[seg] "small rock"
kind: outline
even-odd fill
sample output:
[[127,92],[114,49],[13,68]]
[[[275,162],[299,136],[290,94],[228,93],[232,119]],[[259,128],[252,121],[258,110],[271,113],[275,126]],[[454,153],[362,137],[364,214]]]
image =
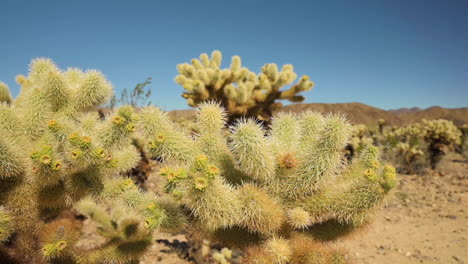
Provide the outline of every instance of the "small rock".
[[411,252],[406,252],[405,256],[408,257],[410,257],[412,255]]
[[458,217],[454,215],[447,215],[446,217],[450,219],[455,219]]

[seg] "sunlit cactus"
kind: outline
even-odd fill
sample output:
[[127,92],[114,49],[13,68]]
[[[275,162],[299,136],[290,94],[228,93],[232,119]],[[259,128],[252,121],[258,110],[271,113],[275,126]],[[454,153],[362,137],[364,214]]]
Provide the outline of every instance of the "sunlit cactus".
[[461,140],[461,144],[458,149],[460,153],[461,153],[466,157],[468,157],[468,124],[465,124],[459,127],[459,128],[462,134]]
[[431,169],[435,169],[438,163],[446,152],[451,149],[462,144],[462,132],[451,121],[441,119],[439,120],[424,120],[420,123],[412,124],[405,127],[399,128],[393,131],[388,131],[384,133],[386,143],[385,144],[390,152],[397,157],[398,162],[402,164],[409,173],[413,173],[417,162],[421,163],[424,162],[430,165]]
[[[142,114],[140,125],[144,130],[154,157],[162,160],[164,165],[159,174],[166,178],[165,191],[173,196],[188,215],[193,233],[202,233],[215,240],[247,249],[246,263],[349,263],[342,251],[327,247],[319,241],[333,240],[369,223],[372,219],[373,213],[381,207],[397,183],[395,169],[381,161],[376,147],[368,146],[361,151],[350,165],[345,165],[343,151],[350,137],[350,125],[342,116],[336,115],[323,116],[314,112],[306,112],[299,115],[291,114],[281,114],[275,117],[268,132],[259,124],[252,120],[241,120],[230,127],[226,128],[226,115],[222,107],[215,103],[205,103],[200,106],[197,116],[197,125],[201,131],[195,136],[185,134],[176,126],[170,123],[168,116],[155,108]],[[307,255],[306,262],[300,262],[301,256]]]
[[[119,175],[135,166],[141,157],[138,152],[131,144],[129,136],[135,131],[139,117],[130,106],[124,106],[102,119],[95,113],[89,111],[106,102],[112,93],[112,86],[100,72],[92,70],[84,72],[77,69],[60,70],[50,59],[42,58],[31,61],[29,76],[18,76],[17,80],[21,87],[20,95],[13,100],[6,86],[0,83],[0,193],[0,243],[8,242],[9,246],[3,250],[20,263],[126,263],[136,259],[149,245],[152,232],[159,227],[169,226],[164,206],[170,208],[171,203],[160,203],[156,198],[139,192],[131,181],[121,179]],[[106,238],[106,243],[95,250],[83,252],[74,247],[80,231],[61,217],[62,212],[75,209],[97,222],[100,235]]]
[[9,104],[12,102],[12,98],[8,87],[5,83],[1,82],[0,83],[0,103],[4,103]]
[[[286,64],[279,70],[277,64],[265,64],[261,69],[261,73],[257,74],[242,66],[240,56],[233,56],[230,68],[225,69],[221,69],[222,55],[220,51],[216,50],[212,52],[211,57],[205,53],[201,54],[199,59],[194,59],[189,63],[179,64],[177,67],[179,74],[174,80],[186,90],[182,95],[187,101],[188,105],[195,107],[209,100],[216,100],[226,109],[229,114],[228,124],[241,117],[254,117],[260,120],[269,121],[274,111],[282,107],[282,103],[277,100],[287,100],[291,102],[302,102],[305,98],[299,93],[311,90],[314,84],[307,75],[302,76],[296,84],[292,85],[297,77],[292,65]],[[288,85],[292,86],[285,90],[279,90]]]
[[429,120],[431,121],[423,120],[422,122],[422,126],[425,132],[424,138],[428,145],[428,151],[430,160],[431,168],[434,169],[437,165],[446,151],[444,148],[453,148],[457,145],[461,145],[462,141],[462,133],[454,124],[454,123],[448,120],[438,119],[440,120]]
[[353,125],[351,129],[351,137],[347,146],[346,145],[346,150],[345,154],[349,161],[351,161],[357,153],[367,146],[375,144],[374,143],[374,139],[371,134],[369,129],[366,125],[360,124],[358,125]]

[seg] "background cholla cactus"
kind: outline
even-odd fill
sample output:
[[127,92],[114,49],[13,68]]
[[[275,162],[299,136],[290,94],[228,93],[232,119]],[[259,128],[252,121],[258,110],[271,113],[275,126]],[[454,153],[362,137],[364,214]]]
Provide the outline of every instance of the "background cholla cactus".
[[398,164],[399,171],[410,173],[420,172],[426,162],[425,161],[426,156],[424,152],[426,145],[424,139],[425,132],[420,124],[413,124],[408,126],[399,128],[389,131],[385,131],[383,135],[384,141],[385,151],[388,157],[393,160]]
[[461,144],[462,140],[462,133],[451,121],[441,119],[428,121],[424,120],[420,123],[410,125],[390,131],[384,132],[385,144],[388,152],[393,152],[394,157],[409,173],[413,173],[417,167],[423,167],[423,163],[428,163],[434,169],[447,150],[455,147]]
[[378,129],[378,130],[381,135],[384,131],[384,129],[387,125],[387,123],[385,119],[380,119],[377,121]]
[[166,165],[159,173],[167,179],[165,190],[175,198],[190,216],[194,233],[202,233],[216,240],[240,247],[249,247],[247,257],[248,263],[346,263],[343,252],[316,241],[334,239],[366,224],[371,220],[373,212],[380,207],[396,184],[395,168],[380,163],[377,147],[368,146],[349,166],[344,166],[342,151],[349,139],[350,125],[340,116],[332,115],[325,117],[315,112],[306,112],[300,115],[281,114],[274,118],[269,134],[254,120],[241,120],[231,127],[229,131],[225,130],[225,114],[222,108],[213,103],[201,104],[196,120],[201,133],[193,138],[171,122],[165,113],[156,108],[148,108],[141,113],[141,126],[149,140],[149,147],[153,156],[162,159]]
[[417,148],[417,146],[410,146],[410,144],[402,142],[399,142],[396,147],[398,155],[399,156],[401,161],[400,162],[404,168],[406,168],[407,172],[411,174],[415,172],[415,168],[417,163],[421,161],[424,157],[424,152],[420,149]]
[[[119,174],[132,168],[140,159],[139,153],[130,143],[129,135],[133,133],[139,117],[131,107],[124,106],[103,120],[95,113],[89,111],[108,100],[112,93],[112,86],[100,72],[92,70],[85,72],[72,68],[62,72],[50,59],[33,59],[28,77],[20,75],[16,78],[21,87],[20,95],[13,101],[5,84],[0,85],[0,175],[0,244],[0,251],[21,263],[125,263],[136,259],[149,245],[152,231],[166,223],[166,211],[161,206],[166,204],[170,208],[170,203],[157,201],[155,197],[148,194],[144,195],[138,191],[131,181],[120,178]],[[64,217],[62,212],[72,209],[74,205],[84,214],[97,222],[100,234],[106,238],[106,243],[92,251],[81,251],[74,246],[79,236],[79,225],[71,218]]]
[[446,120],[441,119],[439,120],[429,120],[431,121],[423,120],[422,125],[425,132],[424,134],[424,138],[428,145],[428,151],[430,160],[431,168],[434,169],[445,153],[444,148],[452,148],[462,143],[462,134],[460,130],[455,126],[453,122]]
[[462,144],[458,147],[460,153],[461,153],[466,157],[468,157],[468,124],[465,124],[460,127],[459,128],[462,134],[462,138],[461,140]]
[[345,153],[347,158],[348,158],[348,161],[351,161],[359,151],[366,147],[366,146],[373,145],[374,143],[373,133],[371,133],[371,131],[367,126],[362,124],[357,124],[359,125],[353,125],[351,128],[351,136],[348,144],[345,149]]
[[230,68],[226,69],[221,69],[222,56],[220,51],[214,50],[210,58],[206,53],[201,54],[199,59],[193,59],[190,64],[186,63],[177,65],[179,74],[174,80],[186,90],[182,95],[190,106],[194,107],[209,100],[216,100],[229,112],[229,124],[240,117],[254,117],[260,120],[269,121],[274,111],[282,107],[281,103],[276,101],[285,99],[294,102],[302,102],[305,98],[300,93],[312,89],[314,83],[305,75],[300,78],[299,82],[293,85],[287,90],[280,91],[281,88],[294,82],[297,77],[293,70],[293,66],[289,64],[283,65],[281,72],[275,64],[264,64],[259,75],[241,66],[241,60],[239,56],[233,56]]

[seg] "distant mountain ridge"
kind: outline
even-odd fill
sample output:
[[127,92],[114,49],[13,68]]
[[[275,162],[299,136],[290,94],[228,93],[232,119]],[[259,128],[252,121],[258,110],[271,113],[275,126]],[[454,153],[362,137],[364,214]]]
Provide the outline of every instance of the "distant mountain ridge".
[[289,105],[284,107],[282,111],[291,111],[295,112],[310,109],[325,113],[331,112],[336,113],[344,113],[352,123],[357,124],[375,125],[379,119],[383,119],[387,121],[388,124],[398,126],[419,122],[423,119],[429,120],[440,119],[445,119],[453,121],[457,125],[468,124],[468,107],[451,109],[435,106],[425,109],[415,107],[413,108],[404,108],[392,110],[384,110],[361,103],[347,103],[329,104],[314,103],[310,104],[305,104]]
[[424,110],[418,107],[414,107],[410,108],[406,108],[392,109],[387,111],[395,114],[397,114],[412,113],[421,111]]
[[[326,114],[331,113],[344,113],[352,124],[357,124],[376,125],[379,119],[384,119],[389,125],[401,126],[421,121],[423,119],[431,120],[436,119],[445,119],[453,121],[458,126],[468,123],[468,107],[451,109],[436,106],[425,109],[415,107],[411,108],[405,108],[390,110],[384,110],[364,104],[363,103],[338,103],[334,104],[324,103],[298,104],[287,105],[280,111],[289,112],[300,112],[308,109]],[[190,119],[195,117],[195,109],[189,109],[187,110],[174,110],[169,112],[169,115],[174,118],[186,118]]]

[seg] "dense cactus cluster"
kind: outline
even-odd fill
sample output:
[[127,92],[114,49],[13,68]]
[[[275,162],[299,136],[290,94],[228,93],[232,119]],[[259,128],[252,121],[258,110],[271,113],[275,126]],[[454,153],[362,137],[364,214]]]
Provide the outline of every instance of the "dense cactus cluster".
[[273,112],[282,107],[282,103],[276,101],[279,100],[288,100],[292,102],[302,102],[305,98],[299,93],[311,90],[314,84],[307,75],[302,76],[298,82],[290,87],[286,90],[279,90],[285,86],[292,84],[297,77],[292,65],[286,64],[279,70],[277,64],[265,64],[261,69],[261,73],[257,74],[242,66],[240,56],[233,56],[230,68],[226,69],[221,69],[222,55],[220,51],[215,50],[210,56],[205,53],[201,54],[199,59],[194,59],[189,63],[180,64],[177,66],[179,73],[175,80],[179,84],[187,91],[181,95],[186,99],[189,105],[194,107],[209,100],[217,100],[229,113],[229,124],[240,117],[254,117],[260,120],[268,121],[271,117]]
[[[85,72],[72,68],[62,72],[51,60],[42,58],[31,61],[29,76],[18,76],[17,81],[22,87],[17,99],[12,99],[7,86],[0,84],[0,195],[0,244],[0,255],[6,255],[23,263],[126,263],[136,259],[150,243],[153,230],[164,225],[167,213],[160,205],[165,203],[148,194],[144,195],[133,185],[132,181],[122,179],[119,174],[135,166],[140,158],[138,151],[130,144],[129,136],[134,132],[138,116],[131,107],[122,107],[102,120],[97,114],[89,111],[108,100],[112,93],[112,86],[100,72],[92,70]],[[82,251],[75,247],[79,234],[79,229],[73,218],[64,218],[62,213],[76,207],[80,212],[96,221],[100,235],[106,238],[106,243],[94,250]]]
[[165,165],[159,173],[167,179],[165,191],[171,194],[185,210],[192,224],[193,232],[202,233],[216,240],[241,247],[249,246],[248,263],[316,263],[346,263],[341,251],[328,248],[316,241],[333,239],[367,223],[375,210],[381,206],[396,183],[394,168],[381,163],[377,148],[370,146],[362,150],[361,154],[348,167],[343,164],[343,149],[349,140],[350,126],[341,116],[332,115],[326,117],[314,112],[306,112],[300,115],[282,114],[273,119],[270,131],[266,132],[259,124],[252,120],[241,120],[226,130],[226,116],[224,111],[217,103],[203,103],[197,113],[197,123],[200,130],[196,137],[190,136],[169,120],[168,115],[156,108],[147,108],[141,114],[140,124],[148,140],[149,148],[153,156],[162,159]]
[[433,170],[446,152],[445,148],[451,148],[462,143],[462,133],[451,121],[447,120],[439,119],[441,120],[429,120],[431,121],[423,120],[422,122],[422,126],[424,130],[424,139],[428,145],[428,150],[431,166]]
[[[285,65],[280,72],[275,64],[266,64],[258,75],[241,66],[240,57],[234,56],[230,69],[221,69],[221,53],[215,50],[210,58],[206,53],[188,64],[178,65],[180,74],[175,80],[187,90],[184,96],[192,106],[198,106],[195,123],[184,120],[172,121],[166,113],[153,106],[136,109],[125,105],[101,117],[95,110],[112,96],[113,88],[100,72],[92,70],[84,72],[75,68],[60,70],[49,58],[32,60],[28,76],[19,75],[16,79],[21,87],[19,95],[13,98],[6,84],[0,83],[0,259],[20,263],[122,263],[136,263],[152,244],[154,231],[188,232],[194,237],[204,238],[243,249],[244,263],[308,264],[317,263],[350,263],[345,251],[326,243],[365,227],[391,194],[397,183],[395,168],[381,160],[378,146],[389,156],[394,156],[410,172],[423,163],[430,163],[433,168],[447,150],[466,141],[466,125],[461,131],[448,120],[427,121],[395,129],[380,119],[377,127],[352,126],[340,115],[322,115],[311,110],[296,114],[279,112],[271,119],[272,112],[280,106],[276,99],[303,100],[299,93],[311,89],[314,84],[305,76],[287,90],[279,91],[282,87],[293,83],[297,76],[290,65]],[[143,160],[150,166],[158,162],[158,175],[164,177],[163,195],[141,191],[125,174]],[[80,246],[82,221],[76,215],[88,218],[104,242],[88,249]],[[230,250],[224,249],[212,256],[218,263],[226,263],[233,257]]]
[[361,124],[357,124],[359,125],[353,125],[351,128],[351,136],[348,144],[346,147],[346,156],[350,162],[353,159],[357,153],[364,148],[369,145],[373,145],[374,141],[373,134],[370,128],[365,125]]
[[414,173],[417,167],[423,167],[424,163],[428,163],[433,170],[448,149],[452,149],[462,143],[462,133],[451,121],[441,119],[439,120],[424,120],[420,123],[413,124],[390,131],[384,132],[385,144],[388,150],[398,157],[398,162],[406,169],[408,173]]

